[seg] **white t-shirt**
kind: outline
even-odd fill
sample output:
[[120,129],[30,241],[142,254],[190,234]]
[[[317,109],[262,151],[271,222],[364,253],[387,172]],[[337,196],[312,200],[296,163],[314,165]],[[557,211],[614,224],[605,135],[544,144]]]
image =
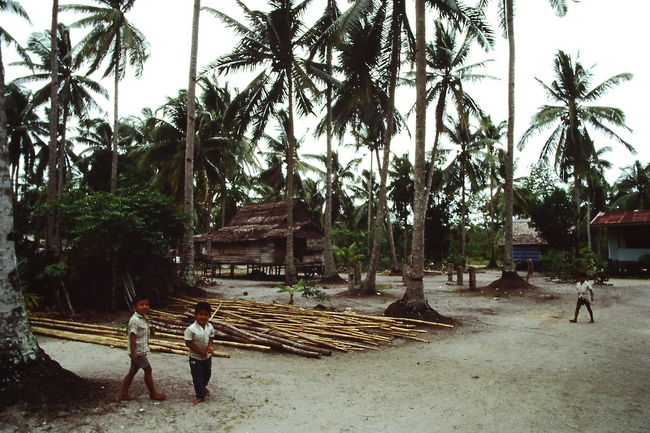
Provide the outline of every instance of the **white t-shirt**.
[[590,302],[592,297],[590,290],[594,290],[589,282],[585,280],[582,284],[579,281],[576,285],[576,289],[578,294],[578,297]]
[[[213,326],[209,323],[206,323],[205,327],[201,327],[195,320],[194,323],[186,328],[184,334],[184,341],[190,341],[198,347],[202,349],[207,349],[210,338],[214,338],[215,334]],[[204,355],[196,352],[190,349],[189,357],[200,360],[207,360],[212,354]]]
[[127,350],[130,354],[130,335],[133,333],[136,337],[135,343],[136,355],[139,356],[148,354],[150,351],[148,342],[150,333],[150,329],[149,324],[145,317],[136,312],[135,312],[129,320],[127,330],[127,335],[129,343],[127,345]]

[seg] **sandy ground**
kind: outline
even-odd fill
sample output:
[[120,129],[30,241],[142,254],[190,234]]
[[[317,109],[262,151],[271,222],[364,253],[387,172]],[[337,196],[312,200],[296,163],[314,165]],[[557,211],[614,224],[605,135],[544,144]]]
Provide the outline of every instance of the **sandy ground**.
[[[0,430],[10,432],[179,432],[202,431],[225,432],[414,432],[650,432],[650,377],[648,371],[650,356],[650,285],[644,280],[613,280],[613,286],[596,286],[595,324],[587,324],[588,316],[584,308],[577,324],[568,323],[575,305],[573,285],[550,283],[537,276],[530,281],[541,290],[499,297],[477,296],[445,284],[446,276],[425,279],[427,299],[434,308],[461,321],[463,325],[452,330],[434,330],[429,334],[430,344],[400,341],[379,351],[340,353],[318,360],[287,355],[228,349],[231,359],[215,359],[211,401],[195,406],[191,405],[192,387],[187,361],[183,356],[154,353],[151,357],[156,383],[170,398],[164,402],[148,401],[140,372],[131,390],[141,398],[133,402],[115,402],[121,378],[127,372],[128,362],[125,351],[102,346],[39,337],[39,343],[49,355],[77,374],[105,382],[106,400],[81,411],[74,407],[54,413],[22,407],[11,408],[0,414]],[[377,313],[403,293],[399,277],[379,277],[384,295],[371,298],[331,297],[336,308],[350,307],[360,312]],[[287,294],[276,294],[272,284],[222,279],[212,291],[215,295],[261,300],[288,300]],[[479,286],[493,280],[497,273],[478,274]],[[298,304],[313,306],[315,301],[299,299]],[[329,289],[332,295],[345,289],[341,287]]]

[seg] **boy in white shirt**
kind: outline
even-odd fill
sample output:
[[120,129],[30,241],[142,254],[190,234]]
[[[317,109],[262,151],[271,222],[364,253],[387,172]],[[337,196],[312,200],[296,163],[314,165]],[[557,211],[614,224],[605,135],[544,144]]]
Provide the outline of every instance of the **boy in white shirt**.
[[152,374],[152,369],[147,356],[150,351],[148,342],[150,334],[150,327],[146,317],[150,308],[148,298],[143,296],[135,296],[132,307],[134,312],[128,323],[128,343],[127,348],[131,361],[129,371],[123,381],[120,396],[120,400],[136,400],[135,396],[129,394],[129,389],[134,377],[141,367],[144,372],[144,377],[145,383],[149,391],[150,398],[154,400],[166,400],[165,394],[155,391]]
[[212,310],[210,304],[206,302],[197,302],[195,309],[195,320],[193,324],[187,327],[184,333],[184,339],[187,346],[190,350],[189,357],[190,368],[194,386],[196,398],[193,400],[193,404],[202,403],[210,393],[207,388],[211,375],[211,355],[213,351],[212,345],[215,334],[213,326],[209,322],[210,314]]
[[582,305],[585,305],[589,313],[590,317],[590,323],[594,323],[593,312],[592,314],[591,304],[594,300],[593,289],[590,283],[586,281],[587,276],[585,271],[581,271],[578,275],[579,282],[575,284],[578,296],[574,317],[570,322],[576,323],[579,312]]

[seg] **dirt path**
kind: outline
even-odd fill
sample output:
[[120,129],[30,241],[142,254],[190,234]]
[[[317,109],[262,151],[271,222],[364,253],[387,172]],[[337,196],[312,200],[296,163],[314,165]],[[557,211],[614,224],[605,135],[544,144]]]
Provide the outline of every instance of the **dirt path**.
[[[432,331],[429,344],[400,341],[379,351],[341,354],[316,361],[289,355],[230,350],[232,358],[215,360],[212,399],[204,405],[191,406],[192,388],[186,358],[175,355],[153,354],[154,378],[171,398],[162,404],[148,400],[140,376],[133,391],[142,398],[135,402],[112,401],[128,363],[124,351],[96,345],[40,338],[41,347],[65,367],[81,375],[106,382],[107,401],[80,414],[73,409],[56,414],[27,414],[25,408],[14,408],[1,414],[0,429],[10,432],[178,432],[202,430],[220,432],[414,432],[647,432],[650,424],[650,376],[647,371],[650,353],[650,287],[646,281],[615,281],[612,287],[596,287],[595,324],[588,324],[584,309],[577,325],[569,323],[575,303],[572,285],[553,284],[536,277],[532,282],[543,289],[520,296],[476,296],[444,284],[446,277],[427,277],[426,292],[429,303],[441,313],[461,320],[464,325],[450,331]],[[403,293],[398,278],[381,277],[385,295],[371,298],[332,298],[333,305],[340,308],[348,306],[360,312],[378,312]],[[251,299],[287,301],[271,285],[224,279],[214,291],[219,295]],[[493,280],[496,274],[479,274],[479,285]],[[301,304],[314,305],[314,301],[299,300]]]

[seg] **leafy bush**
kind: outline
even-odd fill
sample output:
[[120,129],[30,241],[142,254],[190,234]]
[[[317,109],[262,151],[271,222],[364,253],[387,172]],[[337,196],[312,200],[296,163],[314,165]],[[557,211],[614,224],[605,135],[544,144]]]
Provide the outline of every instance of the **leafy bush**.
[[[127,295],[134,291],[155,293],[160,289],[173,289],[173,267],[168,251],[179,242],[183,230],[184,218],[170,198],[145,187],[122,188],[115,193],[72,191],[60,204],[62,235],[65,241],[65,256],[70,269],[70,287],[74,286],[77,297],[85,297],[87,302],[97,307],[98,299],[113,304],[118,293],[112,293],[111,281]],[[118,281],[113,282],[117,275]]]
[[571,253],[553,250],[548,251],[542,258],[540,267],[550,278],[565,281],[575,280],[577,271],[583,271],[587,273],[587,278],[602,283],[608,279],[606,271],[606,261],[588,248],[582,248],[579,257],[575,257]]
[[289,293],[290,297],[289,304],[294,304],[294,293],[301,293],[303,298],[315,298],[321,301],[325,301],[329,300],[329,295],[322,290],[318,289],[314,286],[307,283],[305,279],[299,279],[294,286],[278,285],[278,293]]

